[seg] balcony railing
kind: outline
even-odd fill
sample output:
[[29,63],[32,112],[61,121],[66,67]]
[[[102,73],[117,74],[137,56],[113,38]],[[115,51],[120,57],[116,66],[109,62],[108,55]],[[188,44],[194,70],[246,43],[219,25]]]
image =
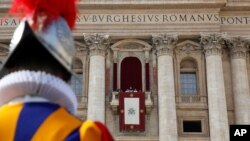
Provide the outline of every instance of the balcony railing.
[[207,96],[201,96],[197,95],[193,96],[188,96],[180,95],[182,96],[177,96],[176,99],[176,103],[191,103],[189,104],[194,103],[207,103]]
[[[112,91],[112,96],[110,102],[110,106],[114,114],[117,114],[119,105],[119,92],[114,91],[113,93]],[[144,92],[145,96],[145,101],[146,113],[149,114],[153,107],[153,98],[151,92]]]

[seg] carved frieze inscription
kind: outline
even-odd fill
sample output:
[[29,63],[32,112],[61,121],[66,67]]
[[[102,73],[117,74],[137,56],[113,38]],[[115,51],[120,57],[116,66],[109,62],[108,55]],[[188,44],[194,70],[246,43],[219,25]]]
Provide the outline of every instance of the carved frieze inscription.
[[[78,14],[77,16],[76,23],[78,25],[93,24],[190,24],[194,23],[201,24],[205,23],[227,25],[250,25],[250,16],[243,16],[239,15],[235,16],[221,16],[217,13],[186,13],[188,12],[180,13],[172,13],[156,14],[152,13],[142,14],[135,13],[123,14],[117,13],[111,14],[89,13],[84,12],[86,13],[82,14]],[[19,24],[21,20],[17,18],[9,17],[7,17],[3,15],[4,16],[0,16],[0,28],[3,27],[15,27]]]

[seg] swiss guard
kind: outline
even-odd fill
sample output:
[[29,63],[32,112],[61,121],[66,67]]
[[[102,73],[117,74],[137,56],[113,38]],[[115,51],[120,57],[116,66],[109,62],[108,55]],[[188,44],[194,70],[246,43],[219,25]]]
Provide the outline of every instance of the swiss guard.
[[0,83],[0,141],[90,141],[114,141],[106,127],[102,123],[94,121],[88,121],[82,122],[74,116],[77,108],[77,100],[72,90],[67,83],[70,79],[72,75],[72,62],[75,51],[74,43],[71,31],[74,27],[77,12],[76,7],[76,0],[14,0],[9,12],[21,17],[22,21],[15,31],[10,44],[9,54],[0,71],[1,78]]

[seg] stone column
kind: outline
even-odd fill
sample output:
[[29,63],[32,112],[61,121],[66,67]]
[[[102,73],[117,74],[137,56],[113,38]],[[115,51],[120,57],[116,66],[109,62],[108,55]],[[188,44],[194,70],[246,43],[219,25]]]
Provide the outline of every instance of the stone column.
[[231,57],[232,75],[233,86],[234,100],[235,116],[236,124],[250,124],[250,111],[249,106],[250,100],[249,87],[246,58],[248,48],[247,44],[247,41],[240,37],[233,37],[235,38],[228,39],[228,43],[230,50]]
[[174,34],[156,34],[158,35],[153,35],[152,40],[156,50],[158,63],[157,67],[158,73],[158,88],[159,120],[159,141],[178,141],[176,113],[175,91],[174,80],[173,59],[173,50],[176,45],[178,38],[178,36]]
[[88,96],[88,100],[87,119],[96,120],[105,123],[105,53],[110,41],[110,39],[108,35],[94,34],[85,34],[84,37],[85,43],[88,45],[90,53],[89,74],[89,81]]
[[209,113],[209,117],[210,133],[211,141],[229,141],[229,128],[227,110],[224,81],[223,73],[222,58],[221,59],[222,52],[222,48],[223,38],[226,34],[222,34],[216,33],[218,34],[202,34],[201,37],[201,42],[203,45],[205,51],[206,61],[206,67],[207,85],[208,101]]

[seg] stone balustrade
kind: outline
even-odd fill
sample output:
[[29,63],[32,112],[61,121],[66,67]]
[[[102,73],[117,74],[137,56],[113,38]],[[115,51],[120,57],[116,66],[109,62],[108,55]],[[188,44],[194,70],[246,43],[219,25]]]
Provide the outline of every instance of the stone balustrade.
[[[111,100],[110,103],[110,107],[114,114],[118,114],[119,102],[119,92],[113,91],[115,92],[112,92]],[[150,114],[151,109],[152,111],[153,105],[153,101],[152,97],[151,92],[145,92],[145,100],[146,114]]]
[[195,96],[176,96],[176,102],[177,104],[188,103],[192,104],[193,103],[202,103],[207,104],[207,96],[203,96],[197,95]]

